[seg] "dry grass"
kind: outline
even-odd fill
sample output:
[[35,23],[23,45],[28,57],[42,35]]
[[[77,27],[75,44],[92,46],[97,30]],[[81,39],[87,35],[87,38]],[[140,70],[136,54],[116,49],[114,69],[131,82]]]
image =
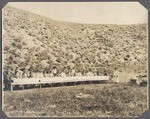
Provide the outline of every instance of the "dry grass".
[[[147,88],[145,87],[134,86],[121,84],[122,85],[114,84],[92,84],[90,85],[67,86],[60,87],[56,87],[39,89],[35,89],[20,91],[8,92],[4,92],[4,104],[3,109],[5,113],[9,116],[86,116],[91,117],[106,116],[138,116],[142,114],[147,108]],[[92,97],[81,98],[77,98],[77,95],[82,94],[83,95],[87,94],[91,96]]]

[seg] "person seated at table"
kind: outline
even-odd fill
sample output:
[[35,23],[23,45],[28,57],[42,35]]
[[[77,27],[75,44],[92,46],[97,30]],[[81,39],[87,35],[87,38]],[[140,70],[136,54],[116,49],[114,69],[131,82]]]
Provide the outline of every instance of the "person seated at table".
[[54,77],[53,72],[52,74],[51,70],[49,76],[52,77]]
[[93,72],[91,71],[93,70],[89,70],[86,74],[86,76],[94,76]]
[[81,72],[79,71],[75,73],[75,76],[83,76]]
[[71,76],[75,76],[76,71],[74,67],[71,71],[71,75],[70,73]]
[[99,69],[98,71],[97,69],[96,74],[97,72],[97,76],[101,76],[102,75]]
[[54,76],[55,77],[56,77],[58,72],[56,67],[54,66],[52,70],[52,72]]
[[66,74],[63,70],[60,75],[62,77],[66,77]]
[[29,78],[32,78],[33,77],[33,73],[32,69],[29,69]]
[[45,68],[43,71],[43,76],[46,77],[47,72]]
[[17,78],[22,78],[22,74],[23,72],[18,68],[16,68],[15,71],[14,77]]
[[108,76],[108,73],[105,69],[104,72],[104,76]]
[[26,68],[23,69],[22,78],[28,78],[28,73]]
[[41,71],[38,75],[39,78],[43,78],[44,76],[43,71]]

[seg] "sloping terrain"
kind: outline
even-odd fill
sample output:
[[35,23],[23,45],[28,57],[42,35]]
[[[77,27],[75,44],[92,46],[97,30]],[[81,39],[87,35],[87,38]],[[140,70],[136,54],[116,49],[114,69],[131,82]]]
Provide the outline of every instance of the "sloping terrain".
[[[58,68],[67,67],[75,67],[78,71],[87,70],[91,67],[106,66],[108,70],[113,71],[115,66],[119,66],[120,69],[124,67],[124,62],[126,62],[127,69],[131,72],[147,72],[147,24],[123,25],[113,25],[91,24],[82,24],[58,21],[11,7],[12,6],[6,6],[3,11],[3,49],[4,67],[10,67],[13,72],[16,67],[25,68],[23,67],[32,68],[36,73],[47,67],[47,73],[53,65],[58,65]],[[72,86],[54,87],[42,89],[37,89],[11,92],[7,91],[4,91],[3,110],[8,116],[86,116],[90,117],[115,116],[140,116],[147,108],[147,87],[142,87],[134,85],[124,84],[93,84],[89,85],[82,85]]]
[[41,71],[41,69],[47,67],[47,71],[54,65],[58,65],[59,68],[66,66],[70,67],[74,66],[78,70],[89,69],[90,67],[101,66],[106,66],[113,70],[117,64],[121,69],[126,61],[127,68],[131,72],[143,72],[147,71],[147,24],[123,25],[113,25],[91,24],[82,24],[66,22],[58,21],[38,15],[21,10],[15,8],[10,6],[6,6],[3,11],[3,47],[4,67],[8,66],[13,69],[17,67],[23,68],[24,67],[32,68],[35,71]]

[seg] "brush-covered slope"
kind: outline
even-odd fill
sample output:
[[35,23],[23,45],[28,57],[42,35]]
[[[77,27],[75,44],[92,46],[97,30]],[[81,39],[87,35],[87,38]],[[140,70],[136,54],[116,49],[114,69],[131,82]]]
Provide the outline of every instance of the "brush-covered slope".
[[66,66],[72,67],[75,66],[77,70],[88,69],[89,67],[106,66],[113,69],[117,64],[119,67],[123,67],[123,62],[126,62],[128,69],[135,72],[139,71],[144,72],[146,71],[147,53],[147,28],[146,24],[124,25],[113,25],[91,24],[82,24],[66,22],[58,21],[38,15],[21,10],[15,8],[10,6],[6,6],[3,11],[3,41],[4,67],[8,66],[12,68],[19,67],[21,68],[26,67],[30,67],[34,69],[34,71],[40,71],[42,67],[49,69],[53,65],[58,65],[59,68]]

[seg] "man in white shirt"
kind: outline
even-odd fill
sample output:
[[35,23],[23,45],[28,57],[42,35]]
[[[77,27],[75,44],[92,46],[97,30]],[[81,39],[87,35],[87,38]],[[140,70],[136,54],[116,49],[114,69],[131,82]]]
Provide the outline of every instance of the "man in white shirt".
[[117,83],[119,83],[119,72],[117,68],[115,68],[114,76],[116,84]]

